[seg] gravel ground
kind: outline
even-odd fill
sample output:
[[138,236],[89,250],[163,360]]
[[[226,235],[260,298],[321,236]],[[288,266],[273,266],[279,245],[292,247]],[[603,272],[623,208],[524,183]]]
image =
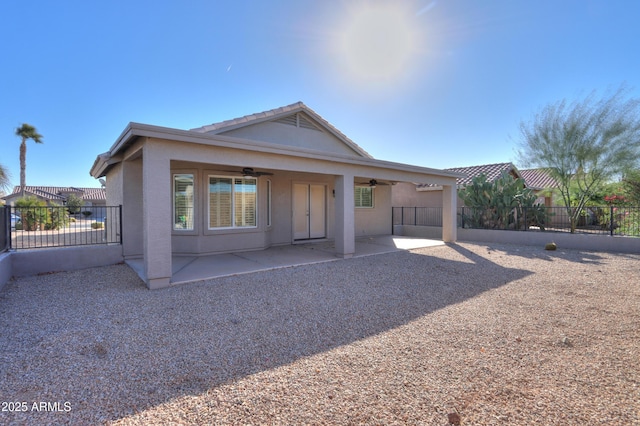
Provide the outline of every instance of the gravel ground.
[[149,292],[131,270],[123,265],[12,280],[0,293],[0,424],[403,424],[446,425],[459,420],[462,425],[621,425],[640,424],[640,256],[563,250],[551,252],[539,248],[462,243],[219,279]]

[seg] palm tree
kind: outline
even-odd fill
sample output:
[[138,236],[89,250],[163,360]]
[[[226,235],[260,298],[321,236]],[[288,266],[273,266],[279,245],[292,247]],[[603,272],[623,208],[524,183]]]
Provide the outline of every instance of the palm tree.
[[24,197],[24,193],[26,184],[26,152],[27,148],[26,141],[29,139],[33,140],[36,143],[42,143],[42,136],[37,132],[36,128],[26,123],[25,123],[21,125],[21,127],[17,128],[15,134],[21,138],[20,153],[20,180],[21,196]]
[[6,190],[10,188],[10,176],[9,172],[5,167],[4,165],[0,164],[0,191],[2,191]]

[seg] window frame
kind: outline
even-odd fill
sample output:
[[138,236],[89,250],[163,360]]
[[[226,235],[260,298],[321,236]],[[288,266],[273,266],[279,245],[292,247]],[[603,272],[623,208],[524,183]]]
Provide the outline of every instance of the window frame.
[[[207,205],[206,226],[208,231],[241,230],[254,229],[258,228],[259,222],[258,214],[259,210],[259,182],[257,177],[242,177],[217,174],[208,174],[206,180],[206,199]],[[231,179],[231,187],[230,218],[231,226],[211,226],[211,194],[210,190],[211,178],[227,179]],[[254,210],[255,223],[254,225],[242,226],[236,226],[236,180],[250,180],[255,182],[255,193]],[[243,214],[245,213],[243,208]]]
[[266,180],[267,190],[267,195],[266,193],[267,201],[267,218],[266,223],[267,227],[271,227],[272,225],[272,181],[269,179]]
[[[368,186],[360,185],[356,185],[354,188],[354,204],[355,208],[362,209],[371,209],[375,208],[375,188]],[[358,205],[358,201],[362,202],[362,196],[358,197],[356,190],[358,189],[363,190],[363,189],[367,189],[371,191],[371,204],[370,206],[364,205]]]
[[[197,179],[197,174],[192,171],[173,171],[172,174],[172,231],[181,233],[190,232],[196,232],[197,214],[197,207],[196,203],[197,197],[197,189],[196,185]],[[176,185],[178,176],[190,176],[192,185],[191,206],[192,213],[191,214],[191,227],[185,228],[176,227],[177,224],[176,219]]]

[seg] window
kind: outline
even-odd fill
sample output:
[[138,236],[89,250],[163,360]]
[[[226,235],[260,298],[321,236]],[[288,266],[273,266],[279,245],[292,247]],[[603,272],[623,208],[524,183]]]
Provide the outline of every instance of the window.
[[173,213],[174,221],[173,230],[194,230],[194,174],[175,174],[173,177]]
[[373,188],[366,186],[356,186],[354,191],[355,203],[355,208],[373,208]]
[[255,227],[257,223],[257,179],[253,178],[241,178],[219,177],[209,176],[209,228]]

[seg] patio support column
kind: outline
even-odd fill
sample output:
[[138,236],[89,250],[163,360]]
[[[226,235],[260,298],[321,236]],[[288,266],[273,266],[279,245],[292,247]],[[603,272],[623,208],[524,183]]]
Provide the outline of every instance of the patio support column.
[[355,211],[354,188],[354,175],[338,175],[335,179],[335,238],[336,256],[344,258],[351,258],[355,253]]
[[117,181],[107,183],[107,191],[112,191],[117,190],[116,202],[110,205],[122,204],[122,234],[123,254],[125,259],[134,258],[139,258],[143,253],[143,242],[142,216],[140,213],[142,210],[142,159],[126,160],[120,164],[120,169],[121,176],[116,177]]
[[457,238],[457,186],[455,180],[452,185],[443,185],[443,206],[442,213],[443,217],[442,228],[442,241],[451,243],[456,242]]
[[170,285],[172,270],[171,247],[171,213],[172,205],[171,194],[170,161],[162,152],[160,147],[148,141],[144,146],[143,157],[142,183],[143,187],[142,196],[143,200],[142,213],[144,268],[147,286],[151,289],[166,287]]

